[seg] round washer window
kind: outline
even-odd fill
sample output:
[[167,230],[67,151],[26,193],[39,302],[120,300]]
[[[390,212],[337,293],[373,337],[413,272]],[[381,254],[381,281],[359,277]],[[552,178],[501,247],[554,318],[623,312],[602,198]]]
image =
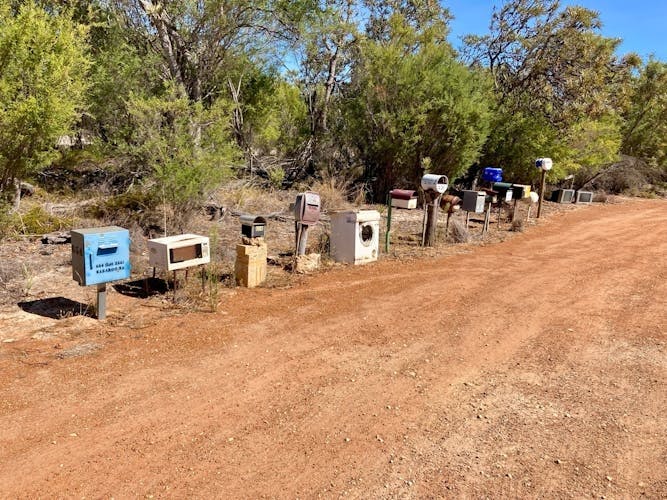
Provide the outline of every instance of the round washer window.
[[374,234],[374,230],[372,226],[368,224],[363,224],[360,228],[360,235],[362,244],[366,246],[371,245],[373,238]]

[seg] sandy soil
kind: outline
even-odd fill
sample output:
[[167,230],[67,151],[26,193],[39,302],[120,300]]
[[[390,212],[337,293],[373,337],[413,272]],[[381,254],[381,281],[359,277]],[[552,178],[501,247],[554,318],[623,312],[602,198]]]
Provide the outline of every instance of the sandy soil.
[[337,269],[303,278],[293,287],[226,292],[218,313],[159,314],[144,322],[136,319],[141,308],[150,309],[152,304],[120,295],[106,325],[83,316],[52,319],[48,330],[25,325],[30,334],[0,342],[0,498],[72,497],[279,498],[605,497],[610,498],[667,498],[667,202],[635,201],[617,205],[600,205],[561,214],[509,240],[460,254],[400,262],[388,260],[362,267]]

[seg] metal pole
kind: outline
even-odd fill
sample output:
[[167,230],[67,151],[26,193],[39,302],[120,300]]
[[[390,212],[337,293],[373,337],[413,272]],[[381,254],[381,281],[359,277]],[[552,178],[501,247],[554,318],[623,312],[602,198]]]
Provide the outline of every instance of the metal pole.
[[545,169],[544,171],[543,169],[541,175],[540,187],[539,198],[537,216],[535,217],[539,219],[541,215],[542,205],[545,187],[546,173]]
[[299,235],[298,242],[297,255],[305,255],[307,245],[307,241],[309,226],[301,224],[301,227]]
[[389,253],[390,242],[391,220],[392,212],[391,195],[388,195],[387,202],[388,207],[387,218],[387,224],[385,236],[385,253]]
[[106,317],[106,304],[107,292],[106,283],[99,283],[97,286],[97,305],[96,309],[97,313],[97,320],[104,320]]

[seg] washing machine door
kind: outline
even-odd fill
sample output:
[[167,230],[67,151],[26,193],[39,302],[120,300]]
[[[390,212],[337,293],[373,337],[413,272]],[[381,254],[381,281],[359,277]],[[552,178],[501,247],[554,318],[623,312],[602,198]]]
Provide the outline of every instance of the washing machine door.
[[370,223],[361,223],[359,226],[359,239],[362,244],[367,247],[372,246],[373,242],[375,230],[374,226]]

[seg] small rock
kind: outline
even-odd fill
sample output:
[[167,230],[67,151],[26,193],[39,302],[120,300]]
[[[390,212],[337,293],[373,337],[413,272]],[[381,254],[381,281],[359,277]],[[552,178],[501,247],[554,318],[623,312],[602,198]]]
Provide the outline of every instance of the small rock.
[[347,437],[343,440],[346,442],[350,442],[352,440],[348,437]]
[[416,372],[412,371],[411,371],[407,373],[409,374],[408,375],[411,377],[416,377]]
[[69,436],[72,437],[78,437],[77,433],[70,433]]
[[606,480],[610,482],[612,481],[612,477],[610,476],[606,476]]
[[561,463],[562,465],[562,461],[560,459],[556,459],[555,462],[555,463],[560,465]]
[[16,339],[12,338],[10,338],[2,340],[3,343],[11,343],[16,342]]
[[514,478],[513,477],[511,473],[507,473],[506,476],[507,477],[510,479]]
[[229,441],[230,443],[234,441],[234,437],[229,437],[228,439],[228,443]]

